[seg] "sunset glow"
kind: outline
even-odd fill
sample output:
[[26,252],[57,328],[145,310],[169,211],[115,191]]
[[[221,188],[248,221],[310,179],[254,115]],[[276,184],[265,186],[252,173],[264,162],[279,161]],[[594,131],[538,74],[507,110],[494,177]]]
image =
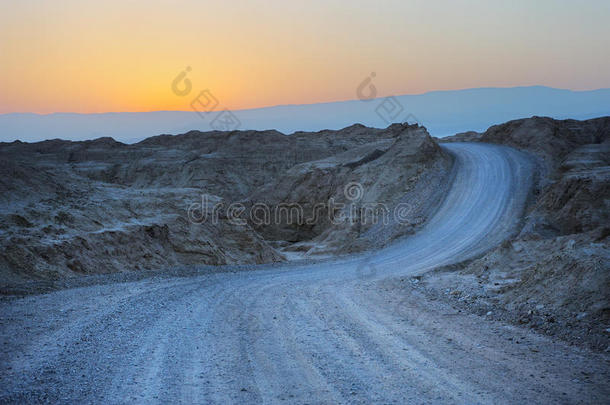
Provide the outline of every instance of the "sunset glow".
[[380,95],[418,93],[427,91],[492,86],[541,85],[578,90],[610,87],[610,2],[530,1],[501,2],[481,1],[420,1],[350,2],[349,10],[341,1],[314,1],[292,4],[282,1],[215,2],[203,1],[106,1],[97,3],[76,1],[49,2],[25,1],[0,3],[0,112],[81,112],[187,110],[190,100],[171,93],[170,82],[189,65],[192,69],[188,76],[196,90],[209,89],[225,107],[234,109],[355,99],[355,88],[373,71]]

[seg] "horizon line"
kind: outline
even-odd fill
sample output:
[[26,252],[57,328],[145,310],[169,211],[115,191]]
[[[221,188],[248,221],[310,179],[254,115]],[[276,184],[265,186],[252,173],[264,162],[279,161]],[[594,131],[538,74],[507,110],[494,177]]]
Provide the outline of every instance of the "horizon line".
[[[577,93],[594,92],[599,91],[610,90],[610,87],[605,87],[586,90],[576,90],[540,85],[519,85],[517,86],[490,86],[466,88],[442,90],[432,90],[419,93],[391,94],[386,96],[373,98],[369,101],[377,100],[389,97],[420,96],[437,93],[460,92],[474,90],[493,90],[539,88]],[[43,113],[24,111],[16,112],[0,113],[0,116],[25,114],[41,116],[47,116],[57,114],[86,115],[123,114],[158,113],[165,112],[192,112],[192,110],[149,110],[147,111],[116,111],[94,112],[84,112],[58,111],[47,113]],[[357,99],[343,99],[339,100],[298,104],[291,103],[289,104],[277,104],[258,107],[235,109],[227,109],[231,111],[249,111],[272,108],[283,107],[308,106],[362,101]]]

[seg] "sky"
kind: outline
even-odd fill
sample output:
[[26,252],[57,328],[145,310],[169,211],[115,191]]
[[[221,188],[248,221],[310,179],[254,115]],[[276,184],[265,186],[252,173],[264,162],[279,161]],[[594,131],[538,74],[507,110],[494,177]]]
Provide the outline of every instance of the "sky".
[[240,109],[286,104],[302,104],[357,99],[357,87],[369,77],[381,96],[467,88],[539,85],[576,90],[610,88],[610,1],[519,0],[509,1],[476,0],[468,1],[363,1],[359,0],[259,1],[142,1],[128,0],[80,1],[0,0],[0,113],[21,112],[86,112],[188,110],[192,97],[181,96],[171,89],[173,80],[183,72],[191,84],[191,96],[207,88],[223,108]]

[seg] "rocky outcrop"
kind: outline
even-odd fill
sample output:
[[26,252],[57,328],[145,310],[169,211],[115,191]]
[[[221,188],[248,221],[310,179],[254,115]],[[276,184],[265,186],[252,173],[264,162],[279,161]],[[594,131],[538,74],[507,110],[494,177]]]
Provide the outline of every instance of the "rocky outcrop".
[[293,242],[285,251],[296,251],[312,256],[347,253],[383,246],[395,238],[413,232],[415,228],[424,222],[440,201],[450,171],[451,159],[432,139],[424,128],[413,125],[394,124],[378,134],[372,141],[333,156],[297,165],[289,170],[276,182],[271,182],[256,190],[248,199],[250,206],[261,203],[269,207],[272,214],[282,208],[294,203],[303,208],[303,223],[281,216],[279,220],[252,226],[268,240]]
[[477,141],[502,144],[532,153],[540,159],[542,176],[549,176],[556,171],[558,167],[568,154],[578,147],[589,144],[599,144],[607,141],[610,131],[610,117],[604,117],[582,121],[572,120],[557,120],[547,117],[531,117],[533,118],[520,119],[493,126],[483,133],[478,133],[471,131],[441,139],[445,142],[458,141],[458,142]]
[[[450,161],[422,127],[395,124],[383,130],[354,125],[337,131],[300,132],[287,136],[275,131],[190,132],[180,135],[159,135],[130,146],[105,138],[81,142],[51,140],[32,144],[17,142],[0,144],[0,273],[1,280],[15,282],[24,279],[57,279],[76,275],[203,264],[217,265],[282,261],[297,251],[307,252],[314,246],[322,245],[326,254],[370,248],[405,232],[424,220],[431,204],[419,204],[420,200],[437,198],[426,194],[425,183],[437,184],[445,179]],[[334,226],[325,214],[309,225],[296,223],[261,226],[240,217],[239,212],[230,210],[231,203],[251,206],[255,202],[266,202],[273,206],[286,202],[303,204],[306,211],[318,203],[326,204],[331,197],[345,203],[344,188],[351,181],[363,186],[362,201],[377,201],[392,205],[406,194],[423,192],[415,200],[413,213],[384,237],[364,237],[373,227],[342,223]],[[335,212],[336,217],[350,214],[345,208],[343,213]],[[207,207],[209,216],[202,215],[202,206]]]
[[194,222],[188,218],[187,208],[202,197],[196,189],[178,188],[134,188],[87,180],[64,168],[50,172],[37,167],[25,167],[19,164],[21,172],[30,173],[28,185],[20,184],[20,192],[3,193],[4,197],[10,196],[11,200],[0,215],[1,248],[0,259],[1,278],[4,282],[30,278],[55,279],[77,275],[145,269],[159,269],[177,265],[194,264],[261,263],[283,260],[283,256],[277,252],[247,225],[236,225],[220,214],[216,222]]

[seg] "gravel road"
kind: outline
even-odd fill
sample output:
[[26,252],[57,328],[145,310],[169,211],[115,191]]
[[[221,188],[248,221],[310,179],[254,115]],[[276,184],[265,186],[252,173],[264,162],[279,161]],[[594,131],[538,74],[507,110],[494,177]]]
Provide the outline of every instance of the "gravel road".
[[429,301],[397,286],[434,267],[469,259],[502,242],[518,225],[532,180],[532,165],[524,155],[512,149],[493,145],[457,143],[444,145],[456,158],[454,181],[437,213],[418,233],[374,254],[318,263],[264,266],[248,272],[226,272],[188,277],[165,277],[68,289],[45,294],[3,299],[0,303],[1,319],[0,402],[125,403],[342,403],[609,403],[609,355],[586,352],[525,330],[461,312],[436,301]]

